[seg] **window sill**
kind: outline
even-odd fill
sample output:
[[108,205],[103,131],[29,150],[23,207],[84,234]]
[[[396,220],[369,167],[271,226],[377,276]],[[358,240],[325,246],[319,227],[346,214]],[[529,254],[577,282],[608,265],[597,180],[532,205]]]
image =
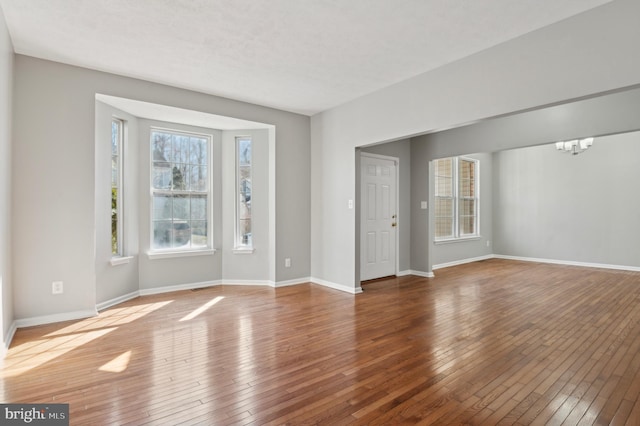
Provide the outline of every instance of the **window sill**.
[[147,255],[150,260],[185,257],[202,256],[211,255],[215,254],[216,250],[214,249],[203,249],[205,250],[175,251],[162,251],[148,252]]
[[233,251],[234,254],[253,254],[255,250],[253,247],[242,247],[240,248],[234,248]]
[[435,239],[434,244],[438,245],[442,244],[446,244],[462,242],[466,242],[480,240],[482,237],[478,235],[477,236],[473,236],[456,238],[444,239],[440,240],[436,240]]
[[113,257],[110,259],[110,263],[112,266],[116,266],[130,263],[130,261],[135,257],[131,256],[124,256],[120,257]]

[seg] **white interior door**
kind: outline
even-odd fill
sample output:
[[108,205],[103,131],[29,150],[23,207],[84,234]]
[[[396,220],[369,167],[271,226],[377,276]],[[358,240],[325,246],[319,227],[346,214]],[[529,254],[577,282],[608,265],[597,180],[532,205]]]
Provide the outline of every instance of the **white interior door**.
[[396,160],[361,154],[361,280],[368,280],[396,274],[396,243],[397,223],[396,174]]

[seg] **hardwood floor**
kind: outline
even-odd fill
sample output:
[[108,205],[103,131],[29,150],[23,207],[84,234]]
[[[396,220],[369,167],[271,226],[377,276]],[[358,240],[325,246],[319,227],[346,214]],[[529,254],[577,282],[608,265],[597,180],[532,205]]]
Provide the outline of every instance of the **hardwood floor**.
[[102,312],[95,318],[18,330],[1,370],[0,393],[4,402],[70,403],[71,424],[220,424],[367,424],[521,424],[589,424],[640,425],[640,273],[529,263],[494,259],[435,271],[437,278],[402,277],[367,283],[362,294],[355,296],[311,284],[280,288],[223,286],[137,298]]

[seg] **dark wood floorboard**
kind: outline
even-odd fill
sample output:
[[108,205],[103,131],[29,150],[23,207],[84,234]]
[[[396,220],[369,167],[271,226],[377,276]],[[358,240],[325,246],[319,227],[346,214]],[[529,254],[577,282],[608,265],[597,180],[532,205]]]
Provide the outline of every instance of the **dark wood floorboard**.
[[434,278],[396,277],[368,282],[362,294],[355,296],[311,284],[280,288],[224,286],[140,297],[103,311],[98,317],[18,330],[0,371],[0,394],[3,402],[70,403],[71,424],[174,425],[279,425],[283,424],[368,425],[413,424],[436,425],[640,425],[640,273],[493,259],[439,270]]

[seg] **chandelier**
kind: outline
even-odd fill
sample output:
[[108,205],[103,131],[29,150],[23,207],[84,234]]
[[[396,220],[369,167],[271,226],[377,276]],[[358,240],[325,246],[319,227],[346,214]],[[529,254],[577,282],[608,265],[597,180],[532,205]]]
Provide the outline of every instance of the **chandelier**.
[[570,153],[573,155],[577,155],[585,151],[593,145],[594,138],[592,137],[582,139],[578,139],[567,141],[561,141],[555,143],[556,149],[562,152],[566,153]]

